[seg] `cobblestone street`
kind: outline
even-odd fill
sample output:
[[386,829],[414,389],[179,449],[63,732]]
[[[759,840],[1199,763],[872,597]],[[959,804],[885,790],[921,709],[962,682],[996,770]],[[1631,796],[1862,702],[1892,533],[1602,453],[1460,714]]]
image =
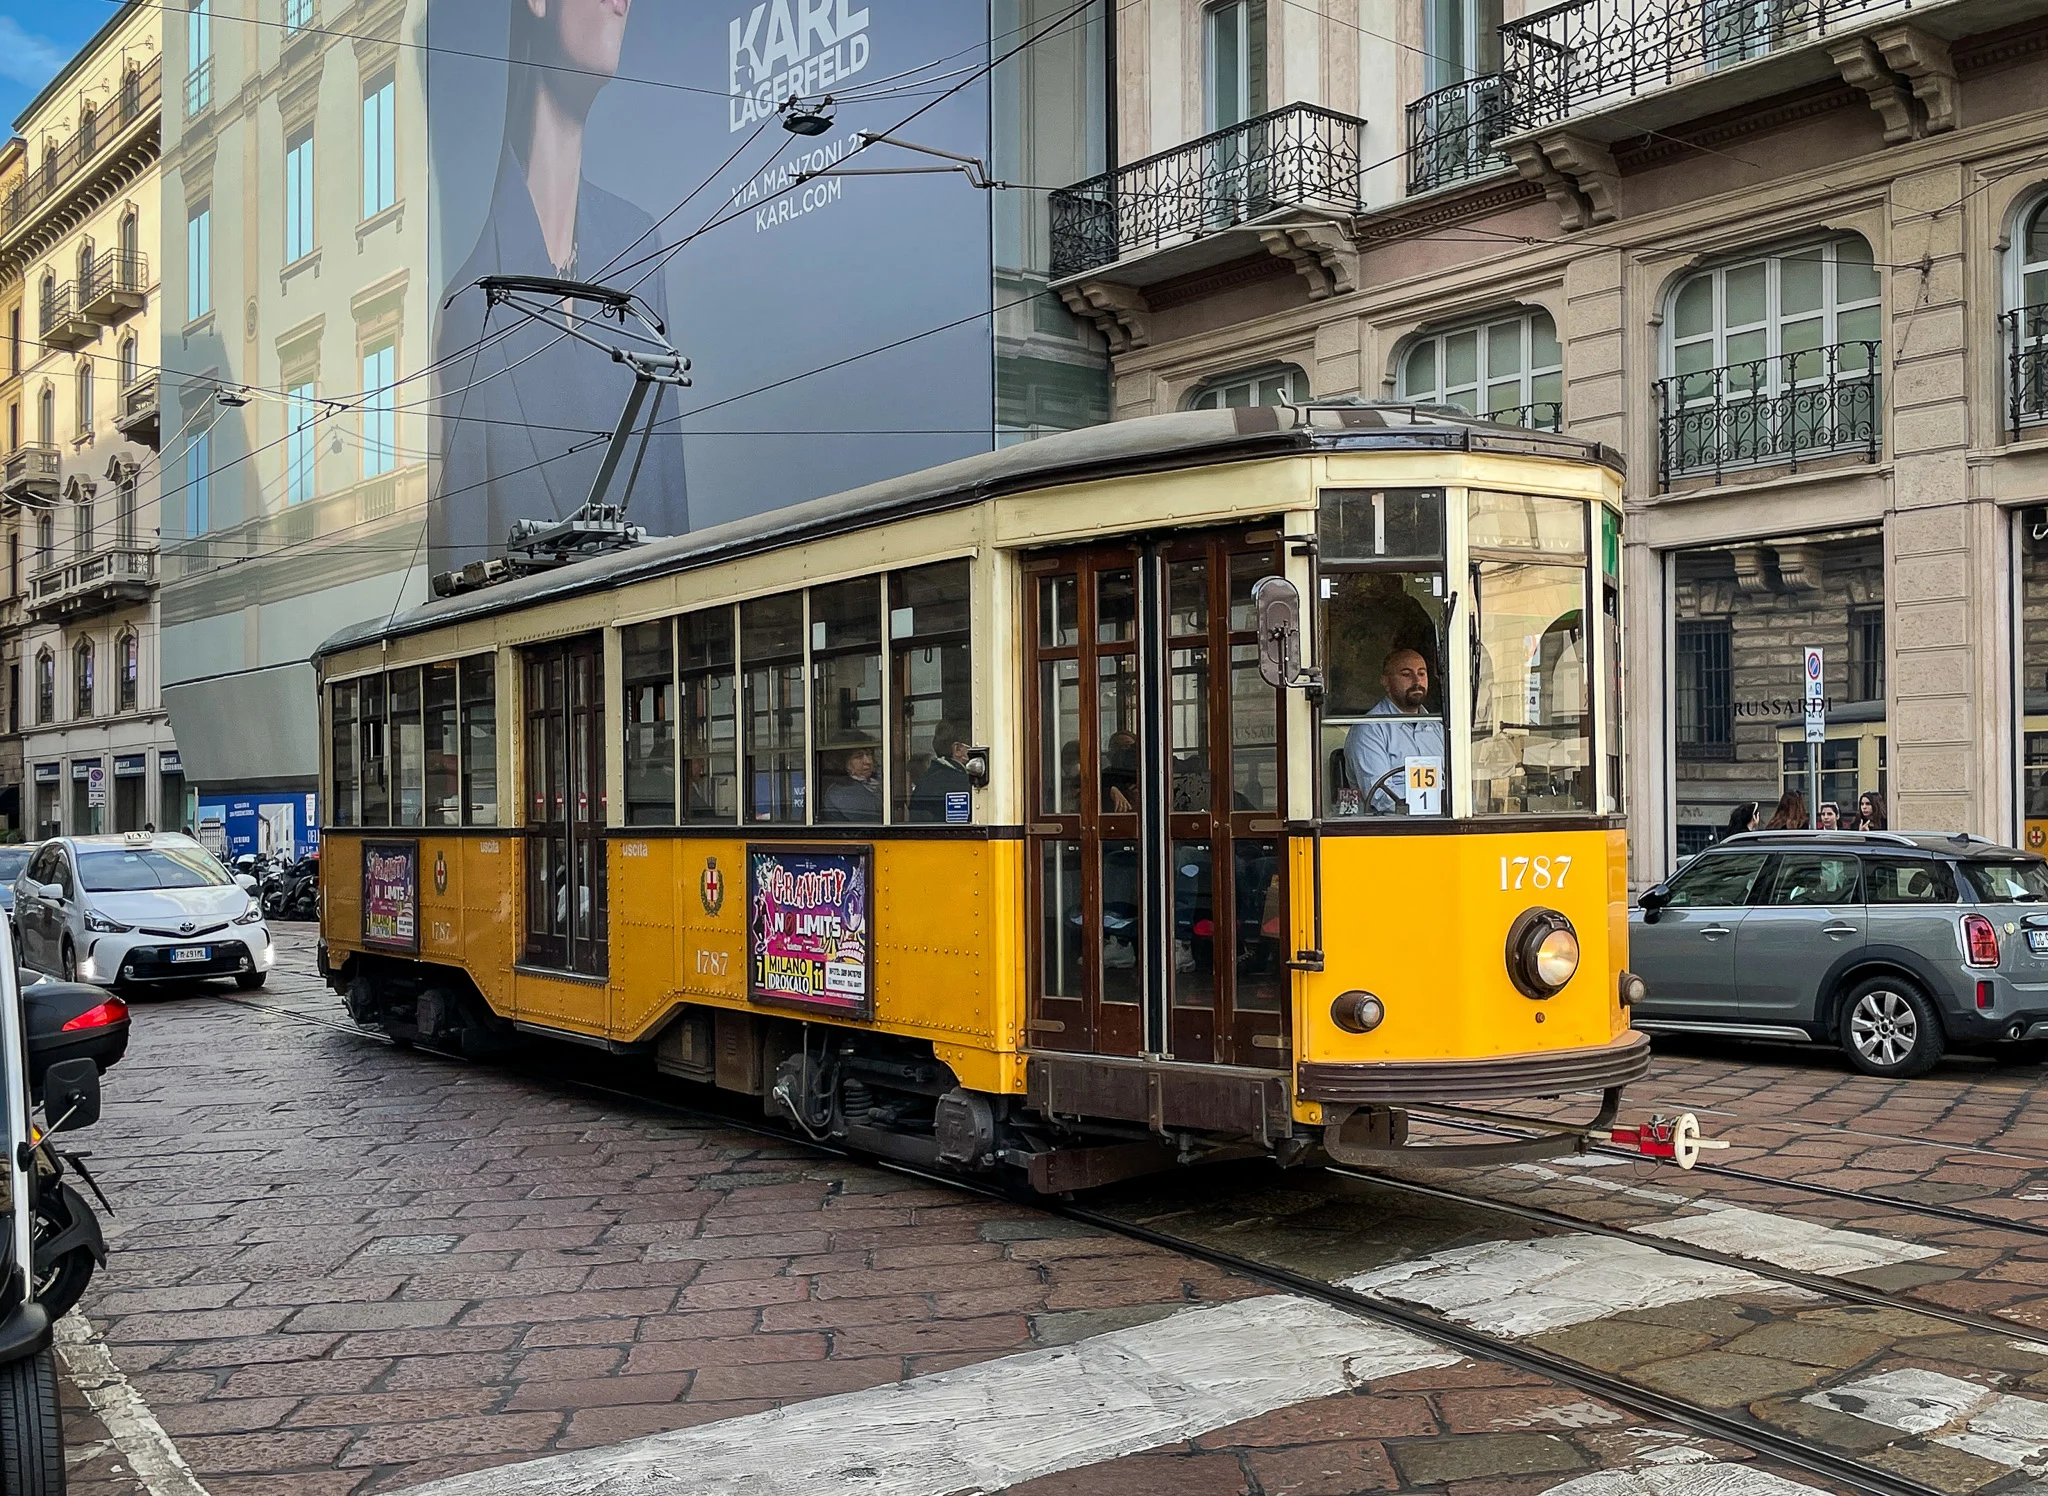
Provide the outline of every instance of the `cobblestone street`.
[[[1294,1325],[1297,1298],[1101,1228],[805,1148],[605,1087],[617,1073],[544,1048],[503,1067],[399,1050],[354,1028],[311,971],[311,932],[293,929],[269,988],[137,1002],[132,1051],[107,1080],[107,1116],[89,1143],[112,1202],[113,1259],[64,1337],[75,1489],[91,1496],[391,1492],[510,1464],[489,1488],[511,1496],[652,1448],[717,1491],[728,1474],[785,1471],[789,1489],[1334,1496],[1356,1491],[1546,1492],[1580,1479],[1641,1481],[1680,1469],[1779,1496],[1817,1481],[1521,1368],[1453,1353],[1340,1316]],[[1539,1349],[1846,1448],[1949,1492],[2000,1484],[2014,1467],[1814,1405],[1812,1389],[1900,1371],[2025,1390],[2048,1383],[2048,1349],[1894,1311],[1825,1306],[1744,1272],[1666,1273],[1652,1293],[1558,1311],[1529,1264],[1502,1259],[1511,1332]],[[1745,1171],[1858,1183],[2031,1222],[2048,1206],[2029,1118],[2035,1072],[1960,1063],[1899,1086],[1846,1077],[1827,1054],[1700,1052],[1664,1059],[1647,1095],[1705,1103]],[[1323,1172],[1220,1172],[1113,1191],[1108,1209],[1230,1250],[1496,1328],[1478,1294],[1432,1296],[1430,1274],[1447,1264],[1473,1282],[1496,1256],[1578,1242]],[[1917,1301],[2039,1323],[2048,1242],[1851,1202],[1798,1209],[1852,1251],[1805,1265]],[[1485,1194],[1635,1231],[1702,1204],[1766,1220],[1771,1186],[1627,1165],[1488,1170]],[[1035,1478],[992,1479],[974,1451],[974,1423],[947,1400],[997,1411],[1004,1440],[1042,1445]],[[903,1419],[903,1479],[850,1474],[832,1446],[852,1421],[872,1441]],[[1080,1411],[1102,1367],[1140,1363],[1160,1385],[1151,1422],[1124,1381]],[[1729,1250],[1770,1263],[1782,1247],[1762,1237]],[[1197,1341],[1229,1376],[1185,1364]],[[1815,1139],[1803,1119],[1819,1108],[1837,1125]],[[911,1444],[951,1450],[934,1467]]]

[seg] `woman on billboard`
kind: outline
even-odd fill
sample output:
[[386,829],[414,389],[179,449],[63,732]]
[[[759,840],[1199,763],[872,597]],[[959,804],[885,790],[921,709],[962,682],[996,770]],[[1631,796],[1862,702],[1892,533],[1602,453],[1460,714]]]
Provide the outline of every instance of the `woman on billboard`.
[[[514,520],[565,518],[583,503],[604,450],[599,443],[564,458],[564,449],[616,424],[633,385],[630,371],[539,321],[520,326],[515,312],[500,310],[487,330],[479,277],[504,273],[547,275],[631,287],[651,266],[624,267],[661,249],[650,213],[597,186],[585,175],[588,117],[600,92],[617,72],[632,0],[511,0],[503,141],[488,211],[470,254],[445,286],[435,351],[436,414],[442,418],[441,473],[429,514],[431,565],[437,570],[502,552]],[[628,518],[654,535],[680,534],[690,528],[681,444],[671,425],[655,436],[627,494],[628,462],[607,497],[629,500]],[[657,318],[667,323],[665,286],[658,272],[638,292]],[[466,100],[436,98],[434,104],[461,122]],[[656,389],[654,419],[670,414]],[[629,139],[651,143],[655,132],[638,132]],[[494,339],[478,353],[468,352],[487,334]]]

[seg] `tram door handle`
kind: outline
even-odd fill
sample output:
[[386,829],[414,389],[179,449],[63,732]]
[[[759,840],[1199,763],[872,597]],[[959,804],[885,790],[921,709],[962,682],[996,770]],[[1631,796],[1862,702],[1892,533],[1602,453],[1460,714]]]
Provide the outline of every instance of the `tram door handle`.
[[1716,940],[1731,933],[1729,927],[1717,925],[1711,925],[1702,928],[1700,932],[1703,937],[1710,941]]

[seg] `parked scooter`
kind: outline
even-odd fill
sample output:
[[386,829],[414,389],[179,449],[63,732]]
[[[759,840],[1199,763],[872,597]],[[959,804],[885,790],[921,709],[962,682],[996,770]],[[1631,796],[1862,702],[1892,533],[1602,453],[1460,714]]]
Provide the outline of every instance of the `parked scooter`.
[[[91,1208],[63,1180],[67,1168],[91,1183],[74,1155],[59,1155],[53,1135],[93,1125],[100,1115],[100,1071],[125,1051],[128,1026],[126,1004],[97,988],[50,982],[22,983],[10,933],[0,926],[0,1169],[6,1170],[5,1204],[0,1206],[0,1490],[11,1496],[61,1496],[67,1485],[60,1402],[52,1340],[54,1321],[70,1307],[106,1254]],[[32,1107],[40,1104],[45,1126],[35,1126]]]
[[261,888],[260,901],[265,916],[273,919],[310,920],[318,918],[318,853],[314,852],[266,877]]

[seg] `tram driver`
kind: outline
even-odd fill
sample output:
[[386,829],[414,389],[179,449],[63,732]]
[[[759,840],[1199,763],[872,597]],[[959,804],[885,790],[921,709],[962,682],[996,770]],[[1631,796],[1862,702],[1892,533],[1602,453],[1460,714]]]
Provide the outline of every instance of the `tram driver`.
[[1384,658],[1381,677],[1385,695],[1347,733],[1344,745],[1345,770],[1352,786],[1360,794],[1365,815],[1408,814],[1413,802],[1407,782],[1407,770],[1416,760],[1426,761],[1440,775],[1446,752],[1445,725],[1441,718],[1429,714],[1430,667],[1424,656],[1414,648],[1397,647]]

